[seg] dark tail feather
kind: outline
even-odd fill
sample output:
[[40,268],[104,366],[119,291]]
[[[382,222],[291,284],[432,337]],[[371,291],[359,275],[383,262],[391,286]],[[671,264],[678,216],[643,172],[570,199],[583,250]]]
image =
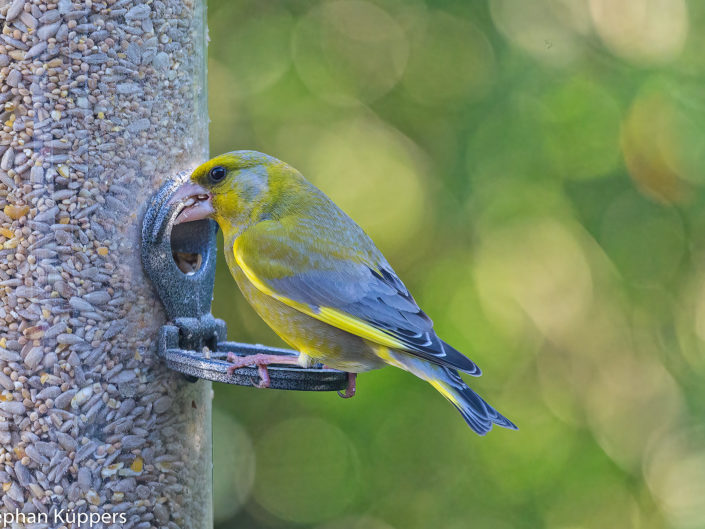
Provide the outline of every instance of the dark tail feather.
[[480,435],[484,435],[490,431],[493,424],[506,428],[517,430],[518,428],[515,424],[501,414],[489,404],[473,390],[466,385],[461,389],[456,389],[454,392],[458,398],[459,404],[453,403],[468,424],[474,431]]
[[[473,376],[478,377],[482,375],[481,369],[471,360],[446,342],[439,339],[440,342],[444,351],[453,361],[453,367],[457,369]],[[439,364],[443,366],[443,363]]]
[[444,376],[428,381],[437,389],[456,407],[470,427],[479,435],[484,435],[489,432],[494,424],[510,429],[518,430],[517,426],[490,405],[464,382],[456,370],[448,368],[440,368]]
[[466,384],[455,369],[436,364],[409,354],[385,349],[387,353],[385,357],[386,361],[410,372],[428,382],[456,407],[470,427],[479,435],[484,435],[489,432],[494,424],[510,429],[518,429],[516,425],[497,411]]

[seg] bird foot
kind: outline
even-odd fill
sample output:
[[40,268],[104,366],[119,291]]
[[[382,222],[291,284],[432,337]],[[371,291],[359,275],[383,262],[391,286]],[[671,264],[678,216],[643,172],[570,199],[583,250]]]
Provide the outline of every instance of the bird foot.
[[267,366],[273,364],[298,364],[298,357],[290,356],[267,354],[259,354],[240,356],[233,353],[228,353],[227,357],[227,361],[233,364],[227,368],[228,375],[232,375],[233,372],[244,367],[253,366],[257,367],[260,380],[255,386],[259,388],[269,388],[271,383],[268,371]]
[[346,388],[345,393],[339,391],[337,392],[340,397],[345,399],[354,397],[356,392],[356,379],[357,373],[348,372],[348,383]]

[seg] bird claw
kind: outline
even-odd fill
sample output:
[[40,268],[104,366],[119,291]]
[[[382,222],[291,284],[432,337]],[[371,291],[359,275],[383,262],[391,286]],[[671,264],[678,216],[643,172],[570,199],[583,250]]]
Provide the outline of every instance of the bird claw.
[[252,377],[250,377],[250,381],[252,386],[260,389],[266,389],[270,387],[270,383],[263,380],[262,379],[258,380]]
[[269,364],[297,364],[297,357],[288,357],[283,355],[259,354],[240,356],[230,352],[227,356],[227,361],[233,364],[227,368],[228,375],[232,376],[233,372],[244,367],[253,366],[257,368],[260,379],[259,383],[252,380],[254,386],[262,389],[270,387],[271,382],[267,367]]
[[271,383],[267,367],[266,365],[257,365],[258,369],[258,373],[260,377],[260,381],[257,385],[258,388],[262,389],[270,387]]
[[348,384],[346,388],[345,393],[342,393],[339,389],[337,392],[340,397],[346,399],[354,397],[356,393],[356,379],[357,373],[352,373],[348,372]]

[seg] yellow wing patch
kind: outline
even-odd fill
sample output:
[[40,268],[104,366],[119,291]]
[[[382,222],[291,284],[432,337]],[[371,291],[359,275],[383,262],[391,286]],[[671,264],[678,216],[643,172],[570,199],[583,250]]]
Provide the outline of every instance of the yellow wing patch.
[[311,311],[306,313],[336,327],[379,344],[394,348],[404,348],[403,344],[379,329],[359,319],[339,310],[327,307],[320,307],[318,314]]
[[298,302],[276,292],[258,278],[252,269],[246,264],[237,251],[237,239],[233,246],[233,252],[236,262],[250,282],[263,293],[309,316],[340,329],[378,344],[393,348],[405,349],[404,344],[379,329],[358,318],[336,309],[329,307],[319,307],[318,311],[313,311],[308,304]]

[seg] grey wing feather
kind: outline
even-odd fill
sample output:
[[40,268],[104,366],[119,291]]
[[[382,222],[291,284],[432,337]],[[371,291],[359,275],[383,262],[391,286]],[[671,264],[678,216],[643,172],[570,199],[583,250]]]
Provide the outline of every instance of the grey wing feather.
[[440,339],[433,329],[433,322],[419,307],[404,285],[386,262],[377,271],[361,263],[337,261],[335,269],[315,270],[290,276],[269,280],[273,287],[280,292],[285,292],[291,299],[317,307],[331,307],[356,317],[374,326],[402,343],[405,351],[439,365],[451,367],[476,376],[482,373],[475,363]]

